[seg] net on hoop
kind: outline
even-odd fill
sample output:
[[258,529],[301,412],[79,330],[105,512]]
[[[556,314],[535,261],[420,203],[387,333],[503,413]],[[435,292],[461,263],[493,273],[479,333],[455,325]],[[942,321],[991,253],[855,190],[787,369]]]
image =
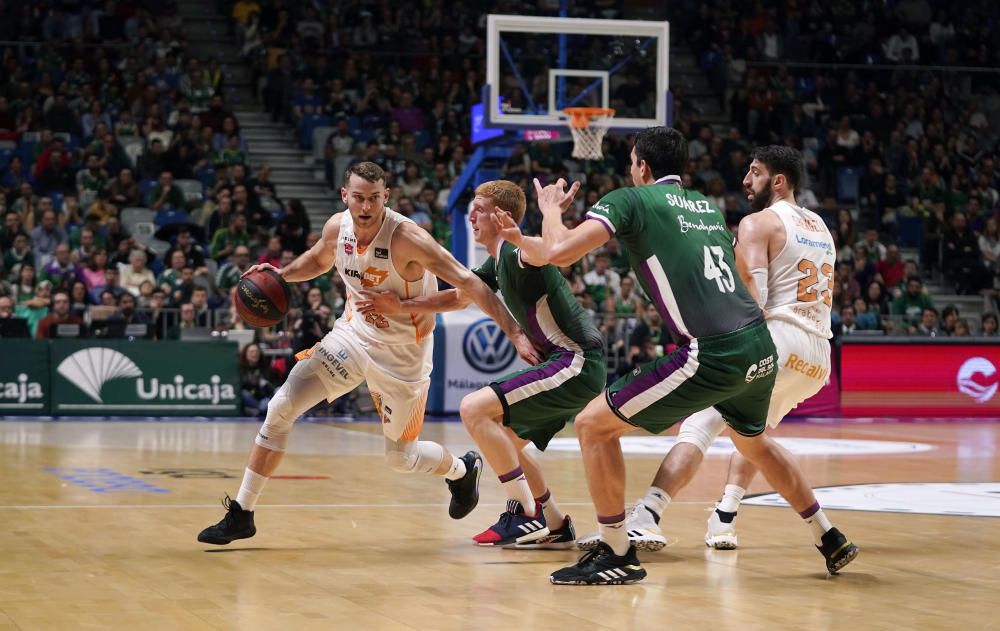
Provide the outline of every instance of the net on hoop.
[[574,142],[574,146],[572,154],[573,158],[589,160],[599,160],[603,158],[601,148],[603,139],[608,129],[608,121],[614,117],[616,111],[611,108],[581,107],[564,108],[563,112],[570,118],[569,125]]

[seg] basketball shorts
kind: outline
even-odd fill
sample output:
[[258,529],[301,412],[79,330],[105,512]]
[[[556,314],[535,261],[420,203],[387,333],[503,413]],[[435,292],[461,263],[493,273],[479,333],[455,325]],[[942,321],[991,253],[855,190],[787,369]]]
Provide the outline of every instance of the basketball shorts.
[[801,403],[815,395],[828,381],[831,369],[831,348],[828,340],[807,332],[800,327],[781,320],[769,320],[768,327],[778,353],[778,370],[768,412],[767,425],[773,428],[777,426],[785,416]]
[[653,433],[660,433],[693,413],[714,407],[733,430],[745,436],[754,436],[764,431],[777,370],[777,352],[765,322],[762,320],[730,333],[693,339],[668,355],[641,366],[608,387],[606,395],[610,408],[625,422]]
[[551,352],[543,363],[503,376],[492,382],[490,386],[500,399],[504,412],[503,423],[523,439],[532,441],[540,450],[544,450],[550,440],[592,400],[600,395],[606,383],[607,368],[603,351],[599,348],[578,353],[566,350]]
[[349,392],[366,381],[381,420],[384,435],[391,440],[415,441],[421,430],[430,382],[432,338],[418,344],[386,346],[370,344],[358,338],[349,326],[338,320],[331,332],[308,353],[308,357],[300,362],[319,376],[326,389],[328,401],[332,401]]

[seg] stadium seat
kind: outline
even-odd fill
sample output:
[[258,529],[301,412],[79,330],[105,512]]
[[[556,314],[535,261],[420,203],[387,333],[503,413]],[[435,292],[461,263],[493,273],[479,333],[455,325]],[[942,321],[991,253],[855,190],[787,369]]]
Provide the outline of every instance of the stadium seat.
[[159,228],[166,225],[178,223],[188,223],[188,214],[183,210],[163,208],[156,212],[153,221],[154,225]]
[[307,150],[312,149],[313,143],[313,130],[322,126],[330,126],[332,122],[328,116],[315,115],[308,115],[303,117],[301,122],[300,139],[300,148]]
[[324,125],[313,128],[312,135],[312,153],[315,159],[322,161],[325,156],[325,148],[327,140],[332,133],[337,129],[331,126]]
[[144,223],[148,223],[151,228],[153,227],[153,221],[155,216],[155,212],[149,209],[140,207],[129,207],[121,210],[120,215],[120,220],[123,227],[128,233],[135,234],[137,226]]
[[859,169],[851,167],[842,167],[837,170],[836,177],[836,191],[838,201],[842,203],[856,202],[858,198],[858,192],[860,176]]
[[203,200],[203,184],[200,180],[194,179],[180,179],[175,181],[175,184],[184,192],[186,201],[201,203]]
[[145,149],[145,142],[142,138],[136,137],[124,137],[119,139],[119,143],[128,157],[131,163],[133,168],[137,167],[140,159]]
[[900,247],[917,248],[922,247],[923,233],[923,218],[919,216],[909,216],[901,214],[898,218],[898,229],[897,242]]
[[[46,194],[51,199],[53,204],[53,208],[57,213],[61,212],[63,207],[64,197],[63,193],[57,192],[50,192]],[[81,209],[83,206],[81,203]]]

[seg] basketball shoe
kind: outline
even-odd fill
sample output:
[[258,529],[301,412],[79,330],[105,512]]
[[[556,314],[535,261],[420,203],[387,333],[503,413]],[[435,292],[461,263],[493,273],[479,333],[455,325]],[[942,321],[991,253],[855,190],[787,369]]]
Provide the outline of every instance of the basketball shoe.
[[[707,530],[705,536],[705,542],[707,546],[719,550],[729,550],[737,548],[737,537],[733,523],[736,513],[720,513],[717,507],[711,513],[707,523]],[[729,521],[724,521],[727,517]]]
[[[626,527],[630,543],[640,550],[651,551],[657,551],[665,547],[667,542],[658,524],[658,516],[638,500],[633,506],[626,519]],[[584,550],[593,550],[601,541],[599,533],[593,533],[577,540],[577,547]]]
[[841,569],[855,559],[859,553],[859,549],[837,529],[833,527],[822,535],[822,546],[816,546],[826,561],[826,566],[830,574],[835,574]]
[[528,542],[511,544],[505,547],[513,549],[570,549],[574,547],[576,538],[575,531],[571,518],[566,515],[562,526],[556,529],[550,529],[549,533],[537,539]]
[[218,523],[203,530],[197,537],[199,542],[220,545],[225,545],[235,540],[249,538],[255,535],[256,531],[254,523],[254,512],[243,510],[239,503],[227,495],[222,502],[227,511],[226,515]]
[[477,452],[469,450],[461,459],[465,464],[466,468],[466,474],[457,480],[445,480],[452,496],[449,507],[449,514],[452,519],[460,519],[466,516],[477,506],[479,499],[479,491],[478,486],[483,467],[483,459]]
[[640,566],[636,553],[636,547],[631,544],[625,555],[617,556],[607,543],[600,541],[594,548],[583,556],[576,565],[558,570],[550,575],[550,582],[559,585],[620,585],[636,583],[646,577],[646,570]]
[[518,543],[525,543],[535,541],[546,536],[549,532],[540,503],[535,503],[535,516],[528,516],[520,503],[515,500],[508,500],[505,512],[501,513],[498,522],[472,539],[480,546],[506,546]]

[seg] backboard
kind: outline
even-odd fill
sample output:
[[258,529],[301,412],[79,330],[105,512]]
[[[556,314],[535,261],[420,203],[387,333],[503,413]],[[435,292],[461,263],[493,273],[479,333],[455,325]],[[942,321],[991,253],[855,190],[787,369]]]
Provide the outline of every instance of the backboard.
[[609,125],[610,131],[631,131],[669,123],[668,93],[669,22],[650,21],[559,18],[489,14],[487,25],[487,73],[483,97],[485,127],[520,129],[565,127],[567,118],[561,111],[568,107],[611,107],[617,111]]

